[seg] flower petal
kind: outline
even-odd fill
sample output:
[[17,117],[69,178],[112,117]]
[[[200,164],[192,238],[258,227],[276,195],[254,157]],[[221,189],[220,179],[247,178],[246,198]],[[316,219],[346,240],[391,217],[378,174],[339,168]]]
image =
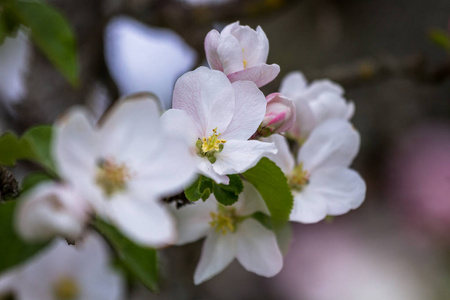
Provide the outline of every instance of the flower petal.
[[233,35],[221,34],[220,39],[220,43],[218,44],[217,51],[219,57],[221,61],[221,64],[223,68],[223,72],[227,75],[238,71],[244,69],[244,65],[241,46],[238,40]]
[[351,105],[349,108],[349,105],[343,97],[339,95],[327,92],[320,95],[316,100],[309,102],[309,104],[318,124],[320,124],[328,120],[333,119],[339,119],[348,120],[348,116],[351,112]]
[[345,167],[349,166],[359,150],[360,140],[359,134],[352,126],[349,122],[337,119],[333,119],[326,122],[314,129],[309,137],[301,148],[298,155],[298,162],[303,164],[303,168],[311,174],[317,169],[324,167],[340,166]]
[[237,214],[240,216],[247,216],[252,214],[256,212],[261,212],[266,214],[270,216],[270,213],[263,199],[259,193],[253,185],[246,181],[243,181],[244,191],[239,195],[239,199],[235,206],[237,210]]
[[146,98],[136,100],[126,100],[115,105],[107,114],[104,118],[99,131],[101,142],[97,141],[100,149],[101,158],[113,157],[129,164],[133,164],[131,168],[138,168],[142,163],[146,159],[159,149],[159,140],[161,137],[161,131],[159,121],[159,107],[155,98]]
[[204,202],[200,201],[186,205],[177,209],[172,209],[177,219],[178,236],[177,245],[181,245],[193,242],[207,235],[211,227],[209,223],[211,220],[210,212],[217,212],[217,202],[212,196]]
[[295,124],[291,128],[288,133],[290,133],[301,142],[308,137],[312,130],[317,126],[317,122],[308,102],[302,99],[295,100],[296,116]]
[[198,157],[197,162],[198,160],[197,167],[199,172],[207,177],[214,180],[216,183],[220,184],[224,184],[228,185],[229,183],[229,178],[225,175],[220,175],[213,169],[213,165],[211,164],[207,158],[202,158]]
[[159,247],[175,242],[176,236],[175,224],[172,215],[162,205],[155,201],[145,201],[118,196],[114,199],[110,200],[106,214],[107,219],[113,223],[126,235],[135,242],[144,246]]
[[212,166],[217,173],[221,175],[242,173],[255,166],[264,155],[271,153],[275,154],[278,151],[273,143],[266,143],[254,140],[244,141],[231,140],[226,142],[222,151],[216,155],[217,160]]
[[236,240],[234,234],[230,233],[223,235],[214,231],[210,231],[203,245],[201,256],[194,275],[194,283],[197,285],[211,278],[223,270],[231,263],[235,256],[236,250]]
[[204,43],[206,58],[210,67],[215,70],[223,71],[223,68],[221,60],[219,55],[217,51],[220,41],[220,34],[217,30],[213,29],[206,35]]
[[236,102],[234,115],[226,131],[222,133],[221,138],[228,140],[247,140],[256,132],[264,117],[266,109],[266,99],[263,94],[253,82],[247,81],[239,81],[232,84],[234,89]]
[[307,101],[317,99],[321,94],[326,93],[330,93],[335,94],[341,96],[344,92],[343,88],[339,85],[329,80],[325,79],[320,79],[322,80],[317,80],[312,82],[305,92],[302,97]]
[[202,133],[198,131],[198,129],[194,123],[191,116],[184,111],[179,109],[168,109],[161,117],[161,121],[164,131],[170,134],[177,134],[182,138],[190,145],[195,146],[198,138],[200,138]]
[[282,81],[279,89],[280,93],[287,97],[291,99],[295,99],[297,95],[301,94],[306,89],[307,85],[307,81],[305,77],[302,73],[298,71],[294,71],[289,73],[284,77]]
[[273,232],[265,228],[254,219],[247,219],[239,225],[238,230],[236,234],[237,250],[236,256],[238,260],[247,271],[253,272],[261,276],[271,277],[279,273],[283,265],[283,258],[278,246],[275,235]]
[[263,86],[274,80],[279,73],[280,69],[279,65],[275,64],[268,65],[266,64],[261,64],[249,68],[232,73],[227,75],[231,82],[240,81],[246,81],[244,80],[252,81],[259,87]]
[[346,213],[352,209],[359,207],[364,200],[366,191],[365,183],[358,173],[350,169],[341,167],[334,167],[330,168],[323,168],[318,170],[311,175],[308,185],[295,197],[293,209],[290,220],[305,223],[312,223],[320,221],[328,215],[340,215]]
[[286,139],[282,135],[274,134],[267,138],[262,139],[262,141],[267,142],[273,142],[279,151],[275,154],[267,154],[266,157],[267,157],[277,164],[278,167],[282,170],[284,174],[290,174],[295,166],[295,161],[293,156],[290,151],[289,146]]
[[211,70],[205,67],[200,67],[193,71],[189,72],[180,77],[175,86],[173,100],[173,108],[179,109],[183,110],[190,115],[198,128],[198,132],[202,132],[202,137],[206,137],[211,135],[213,129],[217,127],[217,131],[220,133],[225,131],[233,116],[235,108],[234,90],[227,78],[222,72]]
[[254,30],[248,26],[237,26],[232,29],[231,33],[238,41],[240,45],[243,60],[246,61],[246,66],[251,67],[260,64],[266,63],[267,58],[269,50],[269,43],[267,38],[265,34],[258,25],[258,31]]

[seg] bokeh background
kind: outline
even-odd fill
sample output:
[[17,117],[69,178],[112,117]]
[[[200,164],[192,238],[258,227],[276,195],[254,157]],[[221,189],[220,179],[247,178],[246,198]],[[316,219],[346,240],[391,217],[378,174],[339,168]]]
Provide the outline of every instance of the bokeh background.
[[[429,35],[435,28],[450,34],[450,2],[446,0],[243,0],[239,1],[197,0],[81,0],[75,1],[53,0],[49,2],[66,17],[76,33],[80,61],[80,85],[76,88],[69,84],[37,49],[32,48],[25,77],[23,96],[18,99],[0,99],[0,129],[21,133],[32,125],[51,123],[68,108],[74,105],[87,105],[98,116],[116,99],[127,93],[149,89],[160,97],[165,108],[170,107],[171,91],[176,79],[183,73],[205,63],[203,40],[208,31],[238,20],[254,28],[259,24],[267,34],[270,44],[269,62],[281,65],[281,72],[277,79],[262,89],[266,94],[277,91],[282,78],[290,71],[301,70],[309,80],[328,78],[344,86],[347,98],[355,102],[356,112],[352,122],[362,136],[361,150],[353,166],[367,182],[367,197],[361,208],[346,215],[312,225],[293,224],[292,240],[282,272],[274,278],[266,279],[247,272],[236,262],[222,273],[198,287],[193,285],[192,275],[199,258],[201,243],[165,249],[160,253],[163,282],[160,295],[153,295],[137,284],[130,285],[134,299],[218,299],[373,300],[450,300],[450,50],[437,44]],[[19,178],[28,165],[22,165],[13,170]]]

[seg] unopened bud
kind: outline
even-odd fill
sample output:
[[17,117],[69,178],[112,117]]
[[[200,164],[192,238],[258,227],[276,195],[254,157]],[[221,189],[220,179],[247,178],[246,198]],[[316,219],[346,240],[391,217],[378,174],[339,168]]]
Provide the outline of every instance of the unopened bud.
[[88,206],[87,202],[69,187],[52,182],[50,183],[44,183],[39,185],[25,194],[20,204],[16,218],[16,226],[19,232],[24,239],[30,241],[37,241],[46,240],[56,236],[61,236],[73,240],[77,239],[84,229],[88,218]]
[[293,101],[283,96],[279,93],[274,93],[267,96],[267,104],[266,113],[262,123],[258,131],[261,136],[266,137],[270,136],[272,134],[285,132],[289,130],[295,122],[296,114],[295,106]]

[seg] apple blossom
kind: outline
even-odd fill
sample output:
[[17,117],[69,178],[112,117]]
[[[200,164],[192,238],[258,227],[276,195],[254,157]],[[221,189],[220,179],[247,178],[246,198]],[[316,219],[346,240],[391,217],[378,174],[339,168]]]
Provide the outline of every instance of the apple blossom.
[[71,188],[54,182],[47,182],[39,185],[25,194],[24,198],[20,200],[20,206],[18,207],[16,219],[16,227],[23,238],[30,241],[43,240],[49,239],[55,236],[59,235],[69,239],[74,240],[78,238],[82,232],[88,219],[89,208],[89,204]]
[[196,160],[198,171],[219,183],[228,184],[229,178],[225,175],[241,173],[256,165],[260,158],[269,153],[276,153],[276,147],[271,143],[266,143],[254,140],[248,140],[256,131],[264,118],[266,107],[266,98],[253,82],[247,81],[242,81],[231,83],[222,72],[211,70],[205,67],[201,67],[193,71],[189,72],[180,77],[175,86],[173,100],[173,108],[165,112],[161,118],[167,131],[181,134],[190,145],[192,157]]
[[117,104],[104,118],[98,126],[94,127],[87,112],[81,109],[73,109],[57,123],[53,146],[53,151],[59,174],[90,202],[95,212],[103,218],[114,224],[134,241],[144,245],[159,246],[169,243],[175,239],[175,228],[171,215],[158,201],[161,197],[171,195],[181,191],[184,185],[190,183],[194,176],[195,166],[184,140],[164,133],[160,128],[159,113],[156,102],[149,98],[139,100],[125,100]]
[[334,118],[348,120],[353,116],[355,108],[353,102],[347,103],[343,96],[343,90],[341,86],[328,80],[317,80],[308,85],[307,81],[303,74],[299,72],[290,72],[283,80],[280,88],[280,92],[287,97],[293,100],[295,104],[297,116],[296,123],[289,132],[296,138],[302,141],[309,135],[314,128],[326,121]]
[[6,280],[0,280],[5,283],[1,287],[0,295],[10,293],[18,300],[51,300],[74,299],[119,300],[123,299],[124,285],[122,278],[109,267],[110,260],[106,246],[99,236],[91,234],[86,236],[82,243],[75,246],[68,245],[66,241],[59,239],[55,240],[47,249],[25,264],[5,274]]
[[29,69],[30,51],[30,47],[28,37],[23,31],[19,30],[15,37],[6,37],[4,41],[0,46],[0,92],[0,96],[5,103],[12,103],[16,102],[26,95],[25,76]]
[[200,202],[180,208],[174,212],[178,220],[179,238],[177,244],[180,245],[192,242],[206,236],[201,256],[194,275],[194,284],[199,284],[211,278],[227,267],[235,257],[246,270],[262,276],[270,277],[276,275],[282,268],[282,255],[278,247],[275,234],[250,216],[254,213],[259,211],[269,216],[269,211],[260,195],[252,185],[244,181],[244,189],[236,203],[232,206],[223,206],[212,196],[204,202]]
[[348,168],[358,151],[360,142],[359,134],[346,120],[332,119],[318,126],[311,134],[300,149],[298,153],[296,163],[293,156],[290,152],[286,141],[282,136],[276,135],[271,136],[267,140],[274,141],[278,148],[278,154],[274,156],[268,155],[282,170],[286,175],[294,197],[294,204],[289,220],[304,223],[312,223],[320,221],[328,215],[340,215],[360,206],[365,197],[366,187],[364,182],[358,173]]
[[226,26],[220,33],[216,30],[211,30],[207,35],[205,39],[205,47],[206,57],[211,68],[217,70],[224,72],[232,82],[243,80],[248,80],[252,81],[259,87],[263,86],[272,81],[278,74],[281,68],[276,64],[270,65],[266,64],[269,50],[269,43],[267,38],[261,27],[257,27],[256,31],[247,26],[241,26],[238,21]]
[[285,132],[290,129],[295,122],[296,117],[296,113],[295,106],[293,101],[283,96],[279,93],[272,93],[266,97],[267,103],[266,113],[262,123],[258,131],[259,135],[265,137],[269,136],[274,133],[280,133]]

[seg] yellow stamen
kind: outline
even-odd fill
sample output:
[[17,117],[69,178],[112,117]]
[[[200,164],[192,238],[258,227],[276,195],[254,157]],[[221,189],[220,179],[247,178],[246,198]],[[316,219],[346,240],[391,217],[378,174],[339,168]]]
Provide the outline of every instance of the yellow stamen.
[[243,60],[243,65],[245,70],[247,67],[247,61],[245,60]]
[[226,143],[226,140],[217,138],[221,135],[221,133],[217,133],[217,128],[215,128],[212,135],[208,137],[203,137],[201,150],[205,153],[212,151],[219,151],[220,149],[220,144],[222,144]]
[[98,167],[98,171],[96,179],[96,183],[102,188],[105,194],[109,197],[117,192],[125,189],[127,181],[129,180],[131,176],[129,170],[125,164],[118,164],[110,159],[106,159],[99,162]]
[[63,277],[58,280],[58,281],[54,287],[54,294],[58,300],[72,300],[77,299],[80,295],[80,291],[77,281],[70,277]]
[[295,190],[301,191],[303,187],[309,183],[309,178],[310,176],[307,171],[303,169],[303,163],[301,163],[295,167],[293,171],[289,177],[288,182],[291,188]]
[[212,221],[209,222],[210,226],[215,229],[216,232],[221,234],[224,235],[228,232],[234,232],[236,227],[236,221],[235,208],[228,208],[220,207],[218,213],[212,212],[210,214]]

